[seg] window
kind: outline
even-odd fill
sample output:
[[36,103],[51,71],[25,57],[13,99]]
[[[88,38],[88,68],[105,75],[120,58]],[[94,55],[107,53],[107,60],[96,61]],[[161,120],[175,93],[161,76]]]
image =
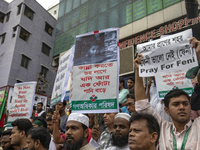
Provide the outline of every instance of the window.
[[18,10],[17,15],[19,15],[21,11],[22,4],[21,4],[19,5],[18,6]]
[[31,10],[28,6],[25,6],[24,16],[25,15],[26,16],[31,20],[33,20],[34,12],[35,11]]
[[57,10],[55,10],[54,13],[54,15],[57,14]]
[[4,13],[0,12],[0,22],[3,23],[4,23],[4,19],[5,15]]
[[4,43],[6,34],[5,32],[4,34],[0,35],[0,40],[2,41],[0,41],[2,45]]
[[46,67],[42,66],[41,67],[41,77],[42,75],[45,79],[47,74],[48,69]]
[[53,27],[46,22],[45,29],[45,30],[48,34],[52,36],[53,28]]
[[6,14],[6,22],[8,22],[10,17],[10,12]]
[[42,43],[42,52],[48,56],[49,56],[50,50],[51,48],[47,45],[44,43]]
[[12,37],[15,37],[17,29],[18,26],[14,26],[16,27],[13,27],[13,33]]
[[28,42],[30,34],[28,31],[21,27],[21,29],[19,37],[25,41]]
[[21,64],[21,66],[27,69],[28,69],[28,65],[29,65],[30,58],[24,55],[22,55]]

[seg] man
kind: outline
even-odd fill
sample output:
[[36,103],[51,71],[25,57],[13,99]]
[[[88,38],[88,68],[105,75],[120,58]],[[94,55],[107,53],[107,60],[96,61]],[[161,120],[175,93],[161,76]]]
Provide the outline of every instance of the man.
[[40,117],[36,117],[34,118],[32,123],[33,127],[42,127],[47,128],[47,123],[45,119],[41,116]]
[[54,109],[49,108],[47,112],[46,119],[50,116],[53,116],[54,111],[52,110]]
[[47,128],[50,133],[51,137],[51,142],[50,143],[49,150],[54,150],[58,149],[55,147],[59,147],[58,148],[59,149],[62,147],[54,143],[53,138],[53,134],[52,136],[53,132],[53,123],[52,116],[49,116],[47,119]]
[[36,127],[31,129],[30,129],[27,135],[28,135],[27,138],[26,143],[27,141],[27,146],[28,150],[48,150],[49,148],[49,146],[51,138],[50,134],[47,129],[46,129],[42,127]]
[[34,115],[37,117],[42,116],[45,120],[46,118],[46,113],[43,109],[43,104],[44,103],[41,102],[37,103],[37,113]]
[[18,119],[11,123],[12,127],[13,126],[11,133],[12,133],[10,137],[11,141],[11,144],[15,146],[18,146],[20,150],[27,150],[26,143],[27,134],[30,128],[31,129],[33,127],[32,124],[29,119]]
[[32,114],[31,118],[34,118],[35,116],[36,110],[36,106],[33,106]]
[[18,150],[19,148],[18,147],[14,147],[11,143],[10,137],[11,135],[11,129],[7,129],[9,130],[4,131],[2,134],[1,147],[2,145],[3,150]]
[[60,127],[64,132],[65,130],[65,123],[68,117],[65,111],[66,105],[66,101],[64,100],[63,102],[59,102],[56,106],[57,111],[59,111],[60,117]]
[[[135,82],[134,78],[130,77],[128,80],[127,84],[128,90],[128,91],[132,90],[130,91],[134,91],[134,86]],[[133,94],[134,94],[134,93],[133,92]]]
[[116,114],[117,113],[105,113],[104,116],[104,125],[106,126],[105,130],[101,133],[100,130],[99,125],[96,126],[96,124],[92,129],[92,137],[90,141],[90,145],[94,148],[100,150],[104,150],[112,145],[111,143],[111,139],[112,135],[114,122],[114,118]]
[[119,102],[120,108],[125,106],[126,101],[126,97],[129,92],[128,90],[124,88],[125,81],[121,78],[120,77],[119,84]]
[[[156,119],[156,118],[149,114],[143,114],[135,113],[131,116],[130,121],[129,139],[128,141],[130,150],[155,150],[158,143],[159,138],[160,134],[160,130],[159,125]],[[172,150],[171,148],[170,150]]]
[[87,142],[88,132],[89,122],[89,118],[86,116],[82,114],[78,113],[71,113],[69,116],[66,126],[65,138],[64,149],[67,150],[94,150]]
[[153,75],[151,78],[150,76],[147,86],[147,96],[151,105],[154,109],[156,109],[156,105],[160,102],[158,98],[157,97],[157,89],[156,85],[155,78]]
[[128,142],[129,126],[129,120],[131,116],[129,114],[125,113],[119,113],[115,115],[114,124],[114,128],[112,134],[112,138],[111,140],[112,146],[106,149],[107,150],[129,150]]
[[128,94],[127,97],[126,106],[129,112],[129,114],[131,114],[135,112],[136,112],[135,109],[135,98],[133,94]]
[[200,144],[199,139],[200,135],[199,126],[200,122],[199,118],[195,119],[193,123],[192,123],[190,119],[189,120],[191,110],[190,99],[187,93],[179,89],[176,89],[172,90],[167,94],[166,95],[164,99],[165,109],[166,113],[170,115],[172,119],[172,123],[167,121],[163,120],[161,116],[157,114],[155,110],[151,107],[145,94],[145,90],[143,85],[143,81],[141,77],[139,77],[139,68],[138,64],[141,64],[141,60],[140,57],[144,57],[140,54],[138,54],[138,56],[135,60],[134,62],[135,66],[135,73],[136,77],[135,82],[136,80],[135,87],[136,109],[137,112],[142,113],[146,113],[154,115],[158,121],[159,124],[161,129],[161,134],[159,142],[159,149],[165,150],[170,149],[179,149],[196,150],[200,148]]

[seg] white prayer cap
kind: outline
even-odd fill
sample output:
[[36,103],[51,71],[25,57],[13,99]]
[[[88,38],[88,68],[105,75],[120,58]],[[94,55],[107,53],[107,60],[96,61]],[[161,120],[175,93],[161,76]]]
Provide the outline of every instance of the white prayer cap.
[[89,118],[87,116],[80,113],[71,113],[69,116],[67,121],[76,121],[81,123],[87,126],[88,128],[89,126]]
[[116,114],[114,119],[121,118],[126,119],[128,122],[131,117],[129,114],[125,113],[119,113],[117,114]]

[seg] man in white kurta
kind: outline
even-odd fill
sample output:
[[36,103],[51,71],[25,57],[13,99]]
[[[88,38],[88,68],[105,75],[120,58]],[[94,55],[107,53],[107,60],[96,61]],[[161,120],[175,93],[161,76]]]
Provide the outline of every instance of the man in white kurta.
[[146,113],[151,114],[155,117],[156,117],[160,126],[160,130],[159,149],[162,150],[172,150],[174,149],[181,150],[185,143],[185,148],[182,149],[187,150],[200,150],[200,118],[195,119],[193,124],[189,118],[190,117],[191,107],[189,101],[189,97],[186,93],[181,90],[173,90],[168,93],[165,97],[165,109],[166,113],[170,115],[172,118],[172,122],[165,121],[161,116],[156,113],[156,112],[151,106],[147,99],[145,94],[145,90],[143,85],[143,81],[141,77],[139,77],[138,68],[138,64],[141,64],[141,59],[142,55],[138,53],[138,57],[137,57],[134,62],[135,66],[135,96],[136,102],[135,106],[138,113]]

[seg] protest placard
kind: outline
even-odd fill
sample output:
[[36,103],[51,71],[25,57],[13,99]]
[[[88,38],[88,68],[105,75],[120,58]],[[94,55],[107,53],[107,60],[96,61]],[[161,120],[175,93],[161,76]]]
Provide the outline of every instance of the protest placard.
[[52,95],[51,102],[51,106],[56,104],[61,101],[62,102],[64,100],[65,94],[67,87],[68,81],[70,74],[71,69],[73,64],[74,50],[74,46],[69,50],[60,58],[59,65],[56,77],[54,84]]
[[70,104],[73,112],[88,113],[101,113],[118,112],[118,90],[119,78],[118,80],[119,72],[119,60],[118,37],[118,32],[119,32],[118,28],[112,28],[110,29],[102,30],[80,35],[76,37],[76,41],[74,59],[74,63],[72,75],[72,82],[70,92]]
[[1,90],[3,91],[0,91],[0,120],[3,113],[6,102],[6,100],[7,94],[6,96],[7,92],[6,94],[5,90]]
[[186,70],[182,70],[184,71],[178,71],[169,73],[159,74],[156,77],[156,84],[158,93],[158,97],[159,99],[163,99],[164,97],[170,90],[175,89],[181,89],[185,91],[190,97],[193,92],[193,88],[191,80],[186,78],[185,76],[186,72]]
[[37,94],[39,93],[35,94],[35,100],[33,104],[35,106],[37,106],[37,103],[42,102],[43,104],[43,108],[41,109],[46,110],[47,100],[47,95],[39,94]]
[[7,128],[11,128],[12,127],[11,124],[14,120],[22,118],[25,118],[30,119],[30,118],[32,114],[33,103],[34,99],[36,83],[38,82],[24,82],[22,83],[16,83],[14,87],[13,96],[9,111],[8,121],[7,124]]
[[189,43],[190,38],[192,38],[192,31],[193,30],[189,29],[182,32],[172,35],[153,41],[137,45],[138,54],[139,53],[143,55],[141,66],[140,64],[139,67],[139,76],[142,77],[155,76],[156,74],[166,72],[164,73],[185,69],[189,69],[198,65],[195,49],[193,49]]

